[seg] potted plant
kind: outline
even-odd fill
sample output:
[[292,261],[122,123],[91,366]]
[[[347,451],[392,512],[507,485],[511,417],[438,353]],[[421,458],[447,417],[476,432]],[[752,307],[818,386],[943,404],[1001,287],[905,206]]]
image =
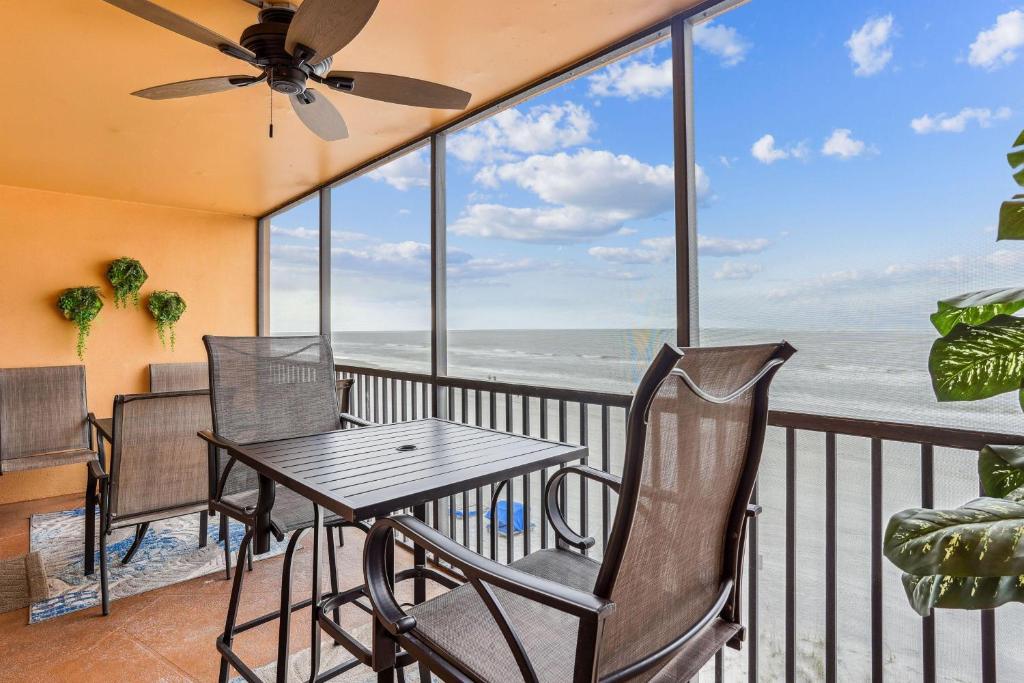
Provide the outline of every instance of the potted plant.
[[114,304],[116,308],[126,307],[129,301],[137,308],[139,307],[139,293],[148,276],[142,265],[138,260],[127,257],[122,257],[111,262],[107,270],[107,278],[114,290]]
[[76,352],[79,359],[83,361],[87,338],[90,332],[92,323],[101,311],[103,304],[99,288],[94,286],[83,286],[66,289],[58,298],[57,306],[65,318],[73,322],[76,326],[78,331],[76,347]]
[[167,343],[167,332],[170,332],[170,347],[173,352],[175,345],[175,326],[187,308],[185,301],[177,292],[169,291],[155,291],[149,296],[148,307],[150,312],[156,322],[158,335],[162,344],[166,349]]
[[[908,509],[891,517],[884,538],[884,555],[904,572],[903,583],[911,605],[923,616],[935,607],[959,609],[991,609],[1009,602],[1024,602],[1024,445],[990,445],[980,450],[978,469],[984,495],[953,510]],[[1024,289],[1009,288],[974,292],[942,301],[930,319],[942,337],[934,342],[928,362],[934,390],[938,401],[974,401],[1016,391],[1024,409],[1024,318],[1012,315],[1024,308]],[[1024,195],[1018,194],[1001,205],[998,230],[999,240],[1024,240]],[[1020,133],[1007,157],[1017,183],[1024,186],[1024,132]]]

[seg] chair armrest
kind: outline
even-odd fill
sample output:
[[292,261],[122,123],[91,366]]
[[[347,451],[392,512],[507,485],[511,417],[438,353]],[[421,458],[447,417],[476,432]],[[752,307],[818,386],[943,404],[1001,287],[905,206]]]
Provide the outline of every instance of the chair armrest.
[[415,617],[406,614],[394,596],[386,566],[387,545],[393,532],[403,534],[414,543],[450,563],[472,582],[483,582],[578,617],[603,617],[614,611],[614,603],[585,591],[578,590],[553,581],[529,574],[478,555],[408,514],[378,519],[367,536],[363,559],[364,575],[370,598],[385,628],[394,635],[406,633],[416,626]]
[[234,444],[226,441],[218,437],[210,430],[202,430],[196,433],[200,438],[217,447],[222,448],[227,450],[233,448]]
[[558,505],[558,497],[559,487],[569,474],[577,474],[583,477],[603,484],[618,493],[621,486],[621,479],[609,473],[584,465],[572,465],[556,471],[547,484],[545,492],[545,510],[553,529],[560,540],[575,548],[582,550],[592,547],[596,542],[594,538],[581,536],[571,529]]
[[103,469],[98,460],[88,460],[88,469],[90,477],[96,480],[106,480],[109,476]]
[[346,423],[361,427],[374,426],[376,423],[371,422],[347,413],[341,413],[340,418],[343,423]]

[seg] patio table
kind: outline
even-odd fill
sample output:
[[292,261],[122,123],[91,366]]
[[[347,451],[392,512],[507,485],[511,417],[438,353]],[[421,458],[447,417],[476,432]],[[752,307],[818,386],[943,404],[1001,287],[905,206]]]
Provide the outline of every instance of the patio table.
[[[492,485],[548,467],[585,459],[588,447],[515,434],[433,418],[412,421],[350,429],[309,436],[242,445],[205,434],[258,474],[260,493],[253,539],[258,554],[269,550],[272,535],[271,516],[275,484],[283,485],[314,503],[313,571],[313,600],[320,617],[312,619],[311,680],[327,680],[359,663],[371,665],[373,654],[334,625],[326,614],[344,601],[359,597],[362,587],[320,598],[320,531],[324,525],[321,507],[355,524],[408,508],[423,521],[428,502],[481,486]],[[321,625],[356,658],[325,672],[318,674]],[[418,547],[414,549],[414,569],[398,573],[396,580],[414,579],[414,602],[426,600],[426,579],[441,576],[426,568],[426,552]]]

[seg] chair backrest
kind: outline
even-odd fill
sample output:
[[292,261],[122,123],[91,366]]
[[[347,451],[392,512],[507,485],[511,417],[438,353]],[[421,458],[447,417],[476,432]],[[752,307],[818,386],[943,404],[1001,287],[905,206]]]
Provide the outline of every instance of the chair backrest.
[[149,368],[150,392],[175,392],[209,388],[209,373],[208,362],[196,362],[194,363],[172,363],[150,364]]
[[214,431],[220,436],[239,443],[248,443],[316,434],[341,429],[340,411],[333,352],[326,338],[318,336],[288,337],[226,337],[204,336],[210,364],[210,388]]
[[159,511],[169,511],[206,502],[208,495],[208,464],[206,443],[197,437],[197,431],[211,427],[211,412],[208,390],[140,394],[115,397],[113,413],[113,446],[111,454],[111,494],[109,511],[113,518],[139,515]]
[[[784,342],[770,345],[676,349],[666,344],[642,380],[628,415],[626,453],[618,510],[594,592],[615,601],[616,611],[607,619],[599,645],[597,667],[601,677],[661,653],[715,607],[738,581],[742,529],[761,453],[767,415],[767,392],[774,373],[795,350]],[[634,680],[647,680],[657,668]]]
[[0,369],[0,460],[10,460],[55,452],[90,448],[87,416],[86,381],[84,365],[71,366]]

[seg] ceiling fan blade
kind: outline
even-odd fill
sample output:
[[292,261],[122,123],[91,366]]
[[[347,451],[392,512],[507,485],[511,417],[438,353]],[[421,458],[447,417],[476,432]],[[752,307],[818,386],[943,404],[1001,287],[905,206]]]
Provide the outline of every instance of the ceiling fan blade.
[[[316,64],[335,54],[348,44],[364,27],[376,9],[379,0],[304,0],[292,19],[286,38],[285,49],[294,56],[303,58],[307,63]],[[311,54],[296,54],[296,48],[300,45],[309,50]]]
[[351,91],[344,87],[334,88],[362,97],[387,102],[412,106],[442,109],[466,109],[471,98],[471,93],[448,86],[413,78],[372,72],[332,71],[325,78],[329,85],[332,79],[343,79],[345,83],[351,82]]
[[327,98],[311,89],[307,89],[304,93],[290,96],[292,107],[302,122],[313,132],[321,138],[327,141],[335,141],[348,137],[348,131],[344,120],[339,112]]
[[243,87],[262,81],[265,77],[235,75],[235,76],[212,77],[171,83],[148,88],[131,93],[135,96],[153,100],[160,100],[189,97],[216,93]]
[[120,8],[136,16],[183,36],[209,46],[231,56],[251,63],[256,59],[254,54],[231,40],[192,21],[147,0],[104,0],[110,4]]

